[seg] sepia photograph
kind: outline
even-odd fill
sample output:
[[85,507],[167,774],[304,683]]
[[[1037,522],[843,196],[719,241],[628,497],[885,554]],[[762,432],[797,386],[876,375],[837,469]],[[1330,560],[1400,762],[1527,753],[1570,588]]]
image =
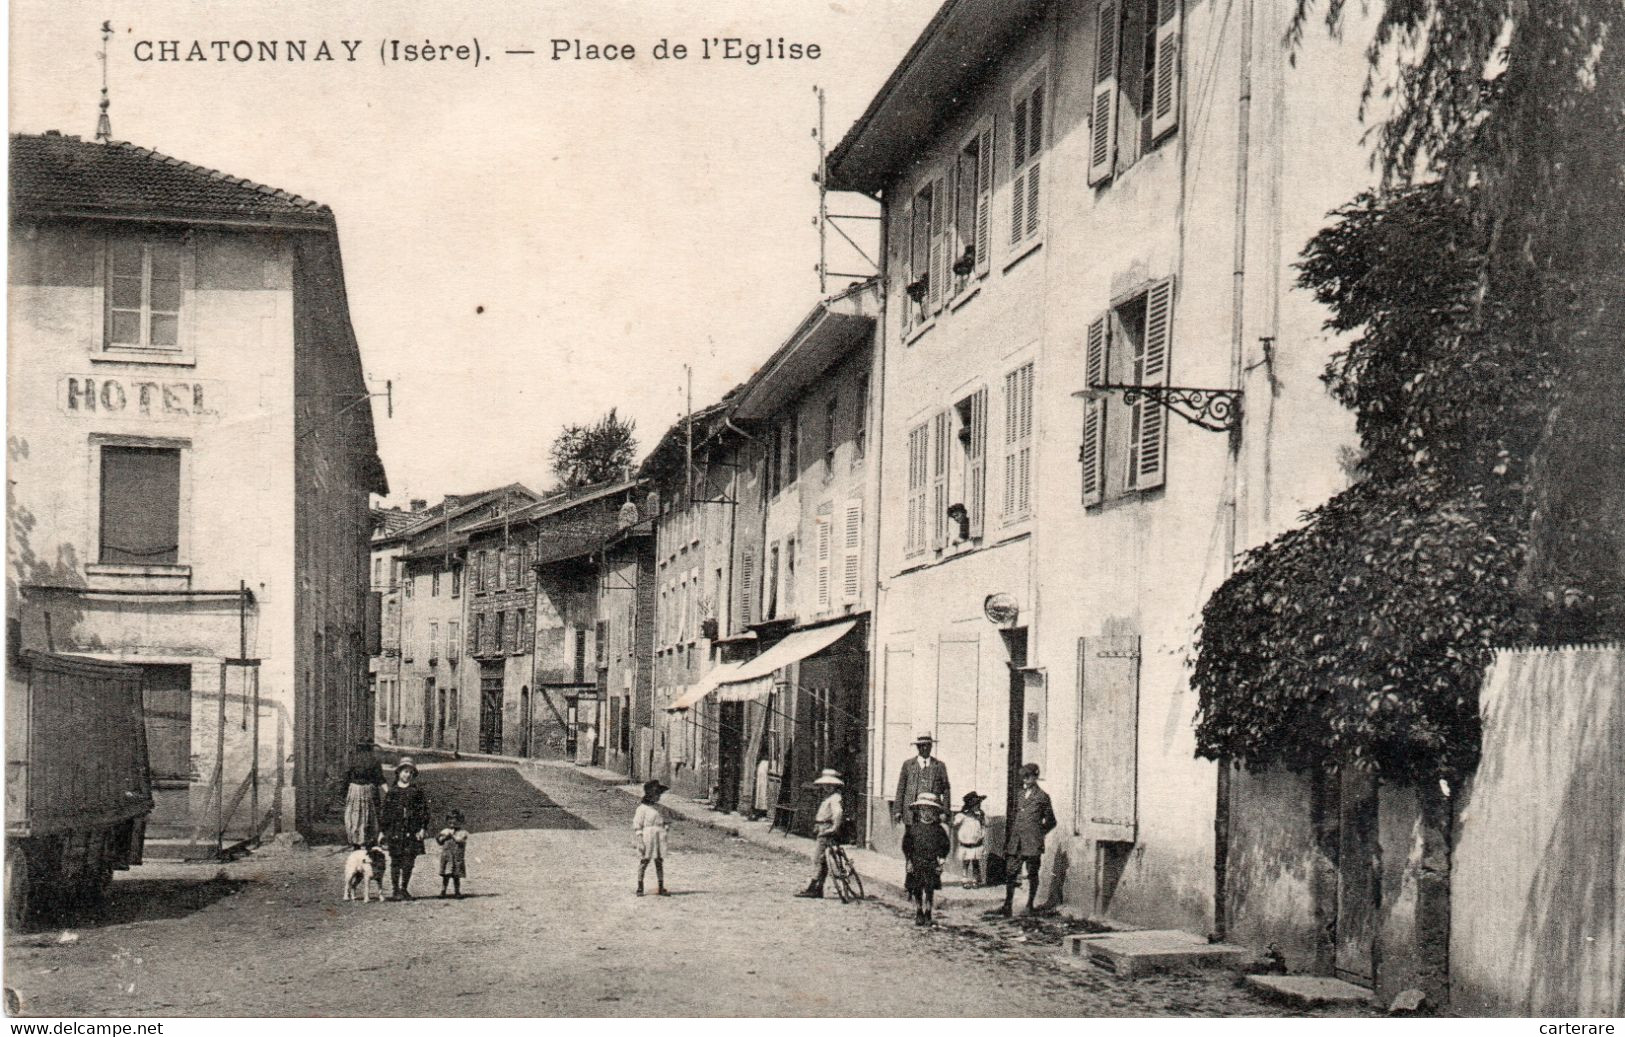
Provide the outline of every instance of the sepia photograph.
[[1619,0],[466,0],[9,0],[3,1009],[14,1019],[128,1021],[126,1030],[11,1028],[11,1033],[162,1034],[169,1021],[311,1019],[430,1032],[458,1019],[858,1019],[865,1033],[949,1020],[1280,1020],[1344,1030],[1520,1019],[1525,1033],[1608,1036],[1625,1009],[1625,11]]

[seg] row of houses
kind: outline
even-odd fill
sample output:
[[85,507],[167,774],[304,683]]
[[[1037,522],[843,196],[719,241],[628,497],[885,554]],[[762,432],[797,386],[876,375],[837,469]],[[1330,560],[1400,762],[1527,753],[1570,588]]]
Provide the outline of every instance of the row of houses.
[[375,574],[400,647],[377,662],[379,734],[401,743],[526,754],[557,750],[804,833],[810,828],[806,782],[826,766],[844,773],[858,842],[897,853],[891,789],[919,731],[932,732],[956,790],[985,793],[996,850],[1025,764],[1038,763],[1060,820],[1044,863],[1050,900],[1080,915],[1277,947],[1292,969],[1339,976],[1390,994],[1413,984],[1438,990],[1450,920],[1439,910],[1440,842],[1422,825],[1418,791],[1357,773],[1250,775],[1196,756],[1189,665],[1201,607],[1236,561],[1348,484],[1353,419],[1326,395],[1319,376],[1338,345],[1317,302],[1293,287],[1298,250],[1372,176],[1358,118],[1364,54],[1333,39],[1307,39],[1288,55],[1290,5],[1186,0],[1099,0],[1072,4],[947,0],[819,171],[824,187],[879,203],[879,273],[813,305],[745,383],[675,425],[627,479],[553,497],[512,486],[445,501],[375,538]]
[[880,273],[816,302],[743,385],[674,426],[627,480],[557,497],[512,485],[425,508],[410,526],[375,537],[375,575],[400,649],[377,660],[379,736],[403,744],[524,753],[556,748],[736,811],[773,813],[798,832],[810,827],[803,784],[825,766],[845,773],[862,842],[896,852],[889,791],[917,733],[931,731],[957,790],[987,794],[996,847],[1023,762],[1038,762],[1062,820],[1047,860],[1054,897],[1085,914],[1279,945],[1291,960],[1371,983],[1410,937],[1402,912],[1417,862],[1392,851],[1375,878],[1364,833],[1408,831],[1417,807],[1403,790],[1344,789],[1352,820],[1329,886],[1315,875],[1311,790],[1291,777],[1248,778],[1196,757],[1187,663],[1200,608],[1240,552],[1274,535],[1348,482],[1339,454],[1357,440],[1317,377],[1336,344],[1315,301],[1290,287],[1297,250],[1370,177],[1356,116],[1363,57],[1330,41],[1304,42],[1294,65],[1282,45],[1290,10],[1251,4],[1245,19],[1212,0],[1098,0],[1084,5],[948,0],[824,164],[824,186],[880,203]]

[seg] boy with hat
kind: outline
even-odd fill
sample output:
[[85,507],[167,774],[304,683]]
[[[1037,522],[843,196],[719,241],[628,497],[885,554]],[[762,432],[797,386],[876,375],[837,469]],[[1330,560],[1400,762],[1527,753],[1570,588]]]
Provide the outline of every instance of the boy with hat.
[[901,825],[921,792],[932,792],[943,805],[951,802],[951,789],[945,764],[932,756],[935,741],[929,732],[923,732],[914,741],[918,756],[904,762],[900,773],[892,811],[894,823]]
[[985,857],[986,819],[980,805],[987,798],[973,791],[965,795],[961,810],[954,819],[954,825],[963,885],[966,888],[976,888],[983,884],[982,868]]
[[1035,763],[1028,762],[1021,767],[1022,791],[1018,793],[1015,814],[1009,824],[1005,848],[1006,894],[1004,904],[997,914],[1007,917],[1012,914],[1012,905],[1022,866],[1026,866],[1028,882],[1027,915],[1034,914],[1045,837],[1057,824],[1050,798],[1037,784],[1041,768]]
[[819,806],[814,818],[814,832],[816,839],[814,876],[806,888],[796,893],[797,897],[822,898],[824,883],[828,873],[827,850],[838,843],[839,834],[844,823],[844,808],[842,800],[843,780],[839,772],[833,769],[825,768],[811,784],[817,787],[825,788],[828,794]]
[[634,813],[632,826],[640,858],[635,896],[644,896],[644,880],[649,863],[653,859],[657,877],[657,896],[670,896],[664,884],[663,856],[666,845],[666,818],[658,806],[661,794],[669,788],[657,780],[651,779],[643,784],[643,797]]
[[912,820],[906,826],[901,848],[907,864],[905,891],[916,906],[915,924],[923,926],[934,924],[934,891],[941,888],[941,867],[950,850],[948,837],[941,820],[942,801],[933,793],[923,791],[911,805]]

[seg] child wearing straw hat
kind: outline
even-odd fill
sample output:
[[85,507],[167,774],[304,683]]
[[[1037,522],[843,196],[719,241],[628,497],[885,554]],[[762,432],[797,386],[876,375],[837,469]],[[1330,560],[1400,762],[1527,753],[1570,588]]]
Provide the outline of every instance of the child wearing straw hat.
[[395,781],[386,794],[381,811],[381,828],[390,856],[393,891],[391,900],[412,900],[409,888],[416,857],[423,854],[423,842],[431,817],[428,799],[422,787],[414,784],[419,770],[411,757],[401,757],[395,768]]
[[828,872],[827,848],[837,844],[844,821],[844,808],[842,797],[844,781],[837,770],[825,768],[811,784],[828,792],[815,814],[814,833],[816,838],[815,857],[815,873],[809,885],[794,896],[809,898],[822,898],[824,885]]
[[902,842],[902,851],[907,863],[905,891],[916,908],[915,924],[924,926],[934,924],[934,891],[941,888],[941,867],[950,850],[948,835],[941,823],[942,802],[935,793],[921,792],[911,806],[912,818],[906,826]]
[[973,791],[964,796],[962,806],[954,821],[954,825],[962,882],[964,888],[976,888],[983,884],[983,864],[986,854],[986,817],[980,805],[988,798]]
[[666,846],[666,819],[658,805],[661,796],[669,787],[654,779],[644,782],[642,799],[635,811],[632,824],[635,841],[640,853],[637,882],[635,896],[644,896],[645,875],[650,861],[654,862],[657,879],[657,896],[670,896],[664,884],[664,853]]

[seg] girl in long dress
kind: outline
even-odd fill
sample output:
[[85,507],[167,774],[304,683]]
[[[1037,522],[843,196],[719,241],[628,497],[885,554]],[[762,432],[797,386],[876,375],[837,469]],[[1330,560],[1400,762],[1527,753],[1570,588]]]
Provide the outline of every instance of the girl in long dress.
[[344,817],[346,836],[352,850],[377,845],[380,833],[379,818],[380,795],[385,779],[381,764],[374,751],[374,743],[364,740],[357,742],[347,772],[347,790]]

